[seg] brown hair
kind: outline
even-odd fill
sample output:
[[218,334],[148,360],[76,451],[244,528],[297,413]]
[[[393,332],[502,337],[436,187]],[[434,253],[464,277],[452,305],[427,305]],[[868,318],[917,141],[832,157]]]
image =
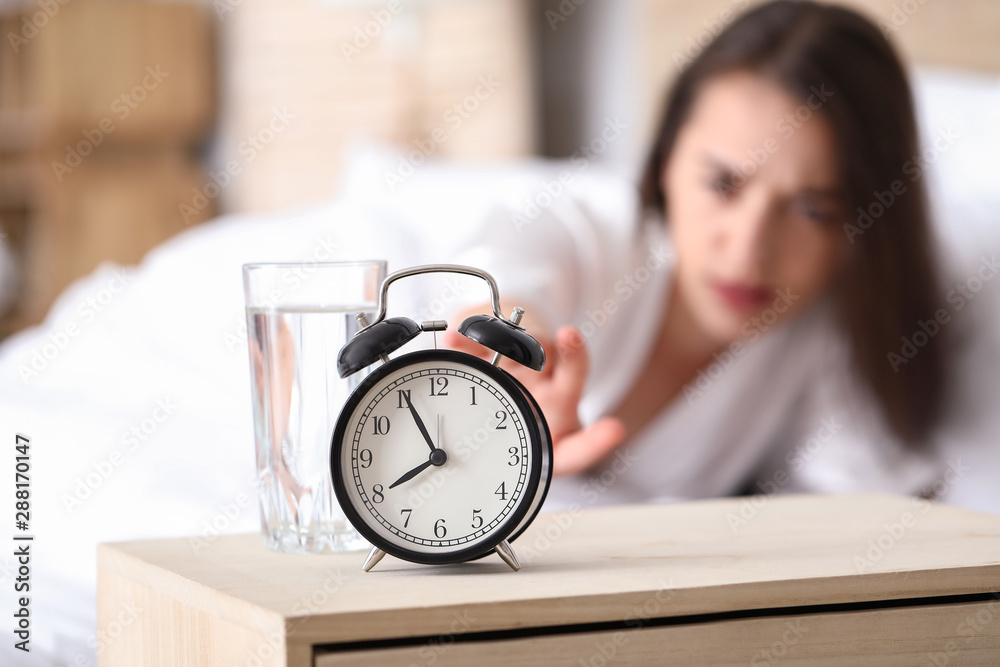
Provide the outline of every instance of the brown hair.
[[[899,58],[876,26],[851,10],[812,2],[780,1],[757,7],[737,19],[699,54],[679,76],[668,96],[665,112],[640,184],[642,205],[664,214],[666,205],[661,172],[702,85],[714,76],[733,71],[751,71],[773,79],[794,96],[806,101],[812,90],[824,85],[832,94],[819,112],[827,120],[837,139],[838,159],[847,212],[860,218],[844,226],[852,245],[847,267],[834,286],[839,321],[849,343],[855,372],[870,388],[893,432],[908,445],[921,445],[941,415],[947,364],[944,326],[940,325],[913,357],[890,365],[890,353],[899,354],[903,339],[911,340],[921,323],[933,319],[942,302],[933,252],[925,193],[921,181],[910,182],[903,169],[919,151],[911,92]],[[878,193],[885,193],[895,181],[905,182],[905,191],[887,206],[873,207]],[[862,220],[859,213],[871,210],[883,213]]]

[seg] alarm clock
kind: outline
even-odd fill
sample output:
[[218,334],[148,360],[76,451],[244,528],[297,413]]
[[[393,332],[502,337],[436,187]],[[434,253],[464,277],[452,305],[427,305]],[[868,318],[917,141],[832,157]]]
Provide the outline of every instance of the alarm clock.
[[[519,324],[524,311],[516,307],[509,319],[502,315],[497,284],[490,274],[472,267],[456,265],[424,265],[393,272],[381,282],[376,319],[369,324],[363,313],[358,314],[359,330],[337,355],[338,374],[343,378],[381,361],[350,395],[340,413],[332,437],[330,461],[332,481],[337,498],[351,524],[373,545],[362,567],[367,572],[387,554],[420,564],[447,564],[479,559],[494,552],[515,571],[521,568],[510,543],[522,534],[538,513],[551,483],[552,443],[543,412],[523,385],[498,365],[503,356],[538,372],[545,366],[544,348]],[[458,332],[494,351],[491,363],[465,352],[442,349],[419,350],[390,359],[388,355],[423,332],[445,331],[446,321],[417,322],[405,317],[386,318],[388,288],[394,281],[410,276],[440,272],[464,274],[484,279],[491,291],[492,315],[476,314],[462,321]]]

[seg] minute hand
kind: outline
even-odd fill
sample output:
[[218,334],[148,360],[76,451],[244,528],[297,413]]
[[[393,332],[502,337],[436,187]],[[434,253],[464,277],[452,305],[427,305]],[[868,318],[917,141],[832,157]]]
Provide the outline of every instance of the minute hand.
[[420,432],[431,451],[434,451],[436,448],[421,418],[413,406],[408,394],[404,393],[402,394],[406,402],[407,406]]

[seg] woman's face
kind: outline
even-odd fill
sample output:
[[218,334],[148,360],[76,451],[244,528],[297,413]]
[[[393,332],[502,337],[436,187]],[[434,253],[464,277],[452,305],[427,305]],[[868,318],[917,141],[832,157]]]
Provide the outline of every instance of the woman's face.
[[821,113],[822,98],[815,96],[802,103],[767,79],[747,72],[721,75],[704,84],[664,166],[662,186],[667,198],[667,219],[678,258],[675,296],[683,299],[699,330],[720,344],[760,332],[804,308],[822,294],[832,280],[847,246],[841,223],[845,221],[833,133]]

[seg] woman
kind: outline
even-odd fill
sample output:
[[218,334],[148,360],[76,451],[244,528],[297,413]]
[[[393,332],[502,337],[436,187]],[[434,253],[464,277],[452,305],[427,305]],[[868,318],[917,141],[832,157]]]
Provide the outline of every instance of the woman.
[[[582,225],[580,218],[601,218],[592,211],[571,211],[565,201],[522,227],[514,252],[473,250],[467,259],[500,273],[502,290],[528,305],[527,328],[545,333],[554,323],[565,324],[548,340],[549,365],[541,375],[510,368],[541,402],[553,434],[555,457],[554,503],[614,502],[783,490],[842,491],[867,487],[908,493],[928,491],[941,473],[928,445],[945,409],[947,313],[941,298],[922,183],[903,177],[904,166],[918,151],[911,95],[900,61],[877,27],[848,9],[806,2],[774,2],[747,12],[714,40],[680,76],[672,90],[639,188],[644,220],[637,233],[621,234],[624,222]],[[604,271],[603,285],[583,284],[601,271],[592,264],[618,262],[618,273]],[[916,355],[904,346],[919,331],[925,332]],[[452,333],[449,344],[473,351],[475,347]],[[548,262],[558,267],[547,275],[538,267]],[[602,250],[582,262],[587,247]]]

